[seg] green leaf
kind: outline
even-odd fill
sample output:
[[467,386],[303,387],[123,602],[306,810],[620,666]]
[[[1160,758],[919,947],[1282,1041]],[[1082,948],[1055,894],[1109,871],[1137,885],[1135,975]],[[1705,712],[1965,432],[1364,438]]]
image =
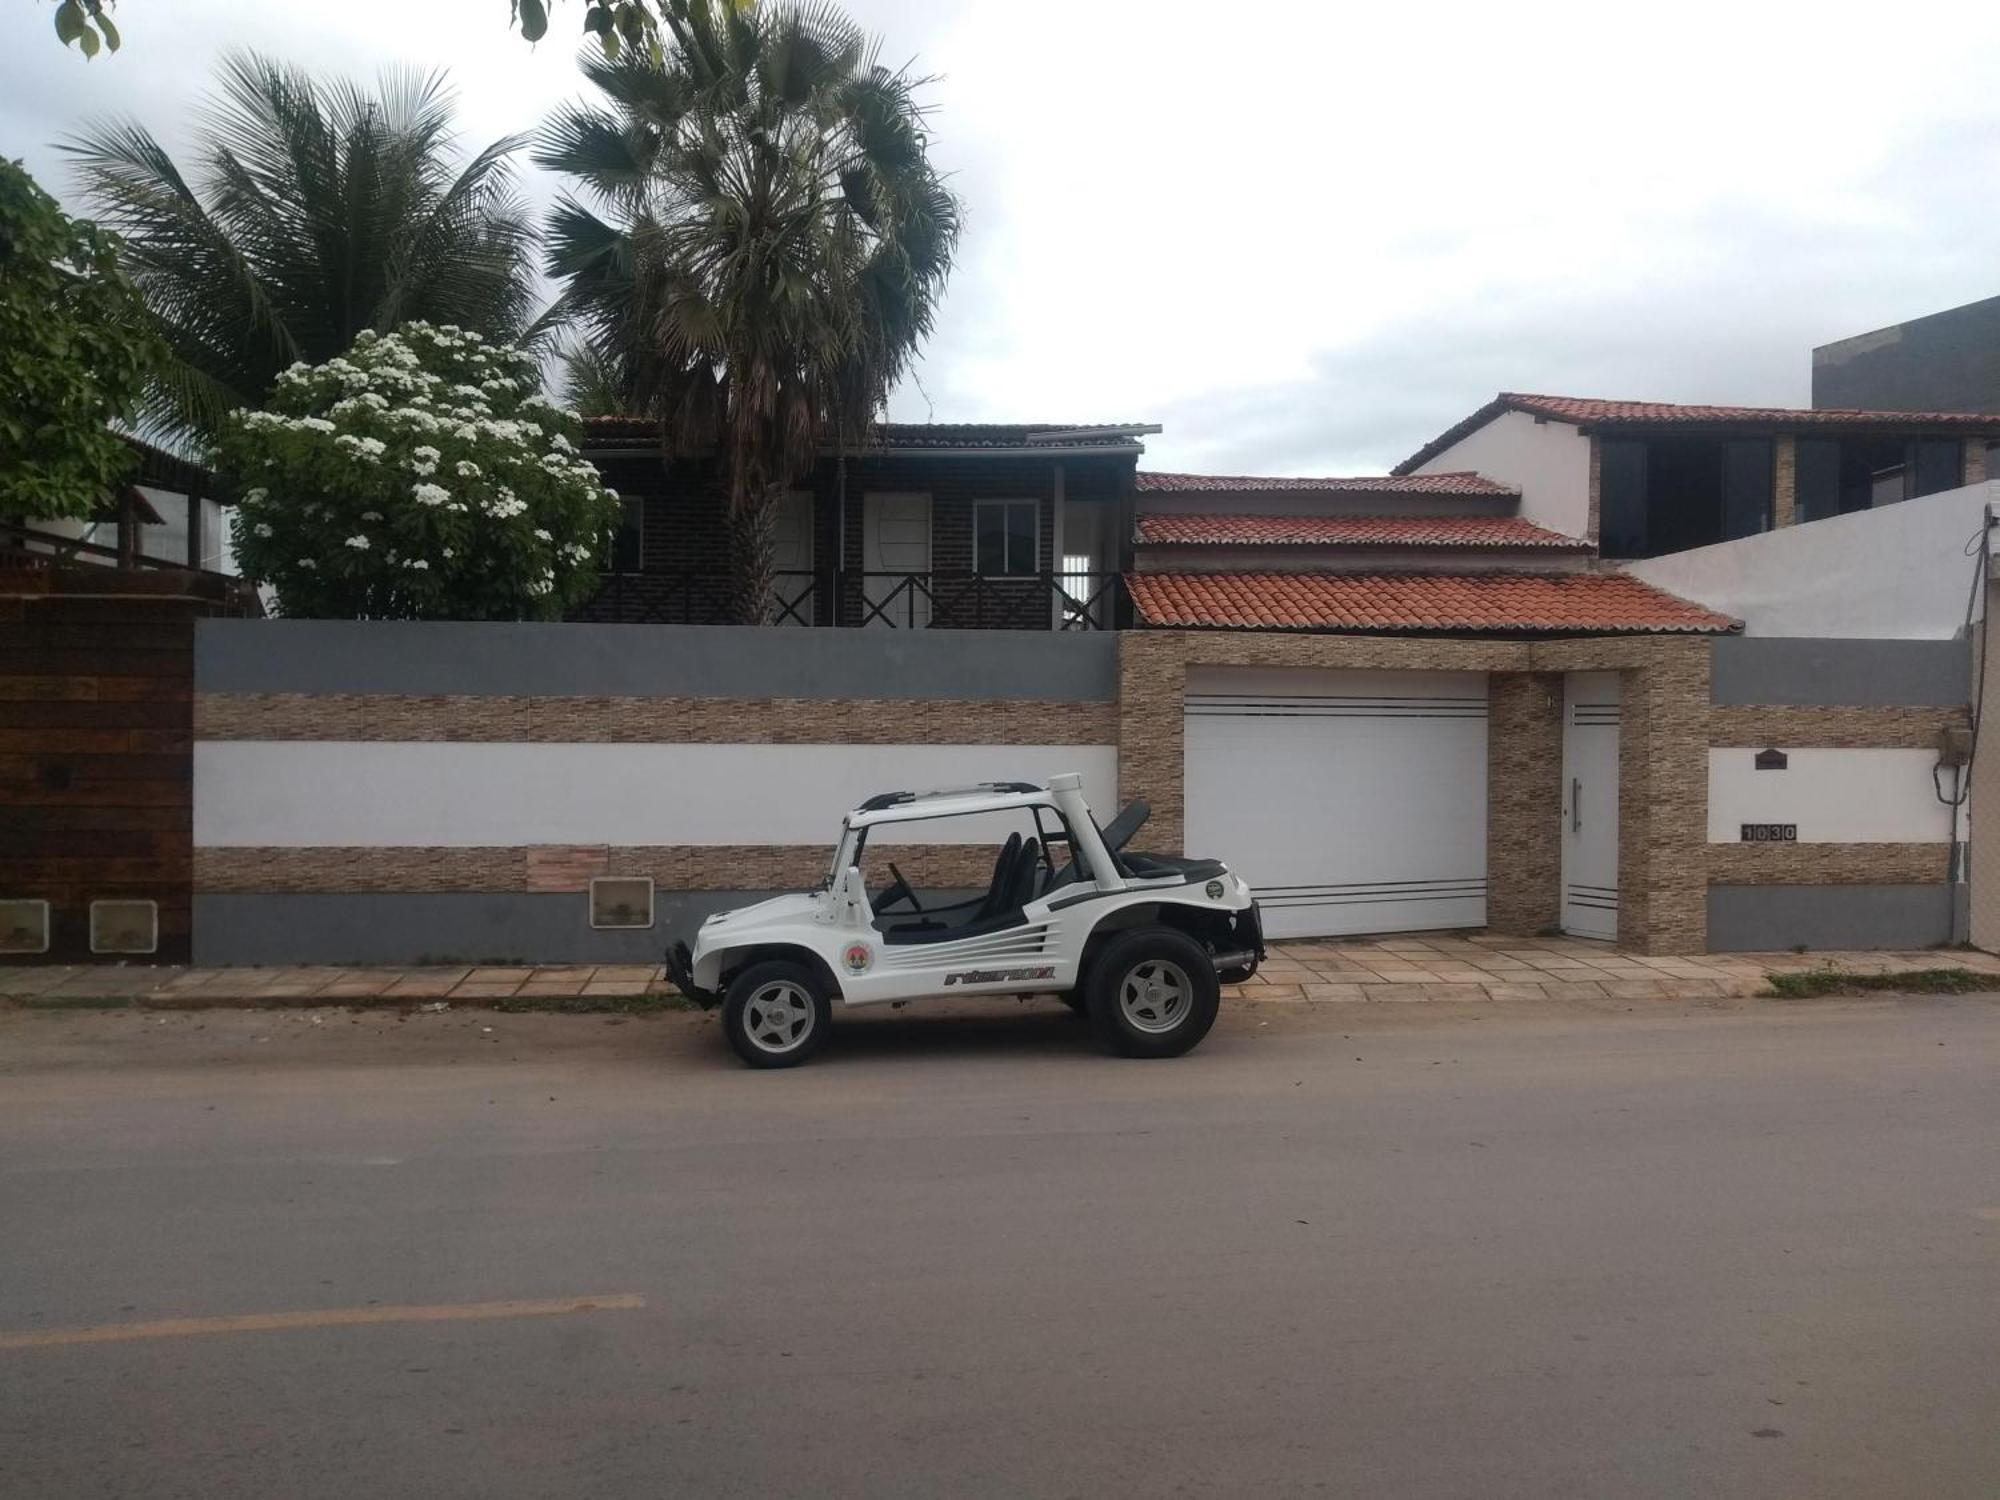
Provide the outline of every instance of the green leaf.
[[584,29],[587,34],[604,34],[612,29],[613,20],[610,10],[602,6],[594,6],[585,13]]
[[546,33],[548,21],[547,11],[541,0],[517,0],[517,11],[523,37],[532,43],[540,40]]
[[87,26],[78,33],[77,41],[80,49],[87,58],[95,57],[100,48],[100,39],[96,31]]
[[65,46],[75,41],[85,28],[84,12],[77,0],[64,0],[57,8],[54,18],[54,27],[58,37]]
[[116,52],[121,44],[120,34],[109,16],[100,10],[95,17],[95,23],[110,51]]

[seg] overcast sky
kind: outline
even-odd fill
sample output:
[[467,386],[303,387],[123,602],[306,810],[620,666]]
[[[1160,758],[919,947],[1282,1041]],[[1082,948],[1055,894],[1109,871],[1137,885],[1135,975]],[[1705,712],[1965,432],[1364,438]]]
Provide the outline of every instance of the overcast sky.
[[[1377,473],[1501,389],[1637,398],[1806,405],[1812,345],[2000,292],[2000,17],[1990,4],[1903,3],[1890,10],[1769,4],[1565,5],[1269,3],[1231,8],[1144,0],[853,0],[850,10],[885,40],[885,56],[936,74],[933,149],[966,201],[967,233],[937,333],[891,414],[903,420],[1162,421],[1148,466],[1256,473]],[[533,50],[505,27],[507,0],[127,0],[115,10],[126,50],[88,62],[54,42],[46,0],[0,5],[0,146],[68,202],[71,186],[51,142],[93,114],[131,112],[176,150],[217,55],[233,44],[364,76],[388,60],[451,68],[469,141],[532,128],[550,104],[578,91],[569,42],[583,4],[556,0],[550,37]],[[528,169],[530,192],[547,199],[553,185]]]

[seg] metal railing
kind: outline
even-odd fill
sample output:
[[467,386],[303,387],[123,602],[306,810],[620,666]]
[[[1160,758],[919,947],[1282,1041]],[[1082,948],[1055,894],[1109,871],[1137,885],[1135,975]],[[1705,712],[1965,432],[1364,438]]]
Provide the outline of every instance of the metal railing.
[[[828,570],[775,572],[772,625],[894,629],[1108,630],[1118,628],[1130,614],[1121,573],[1057,571],[1002,577],[966,573]],[[613,623],[704,624],[732,621],[730,580],[722,571],[607,573],[600,593],[575,617]]]

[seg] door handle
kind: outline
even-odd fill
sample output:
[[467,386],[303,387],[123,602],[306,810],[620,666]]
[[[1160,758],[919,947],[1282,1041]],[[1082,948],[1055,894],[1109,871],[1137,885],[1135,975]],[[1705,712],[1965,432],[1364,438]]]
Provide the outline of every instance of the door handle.
[[1581,812],[1580,805],[1581,783],[1579,778],[1572,778],[1571,789],[1571,832],[1579,832],[1581,827]]

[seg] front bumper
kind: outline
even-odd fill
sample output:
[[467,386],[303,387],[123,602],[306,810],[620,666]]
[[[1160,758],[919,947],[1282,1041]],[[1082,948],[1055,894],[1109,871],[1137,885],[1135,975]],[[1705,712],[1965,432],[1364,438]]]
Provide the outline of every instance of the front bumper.
[[685,940],[679,940],[670,945],[666,951],[664,965],[666,976],[685,997],[704,1008],[712,1007],[719,998],[715,992],[698,987],[694,982],[692,972],[693,965],[691,948]]

